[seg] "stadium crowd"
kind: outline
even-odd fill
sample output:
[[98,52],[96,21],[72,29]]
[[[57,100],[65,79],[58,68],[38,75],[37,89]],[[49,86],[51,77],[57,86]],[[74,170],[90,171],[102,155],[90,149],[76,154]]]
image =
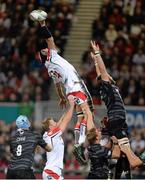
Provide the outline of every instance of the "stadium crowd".
[[[145,106],[145,2],[142,0],[135,0],[131,1],[127,0],[105,0],[103,5],[101,9],[100,16],[96,18],[92,24],[92,37],[96,42],[100,44],[102,51],[103,58],[108,69],[110,73],[117,82],[126,105],[134,105]],[[89,49],[83,54],[82,60],[82,74],[90,91],[90,92],[93,97],[96,104],[99,104],[100,102],[97,95],[96,88],[97,84],[95,78],[96,77],[95,70],[93,63],[90,58]]]
[[[48,25],[55,39],[55,42],[58,47],[59,52],[63,55],[64,48],[68,35],[70,26],[72,21],[74,17],[73,14],[76,6],[79,2],[79,0],[74,0],[70,1],[66,0],[27,0],[15,0],[17,1],[9,0],[7,1],[3,0],[1,1],[0,22],[0,47],[2,50],[0,53],[0,102],[20,102],[24,100],[30,101],[49,100],[49,89],[51,81],[48,77],[48,73],[45,71],[43,66],[36,61],[37,57],[36,53],[39,47],[40,41],[37,37],[37,30],[38,24],[32,22],[29,18],[29,14],[32,10],[37,9],[42,9],[48,12]],[[39,71],[39,66],[42,66]]]

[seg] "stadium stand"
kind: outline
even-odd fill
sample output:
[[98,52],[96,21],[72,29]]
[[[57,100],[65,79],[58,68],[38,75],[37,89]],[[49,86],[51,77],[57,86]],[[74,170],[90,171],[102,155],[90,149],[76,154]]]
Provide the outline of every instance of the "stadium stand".
[[[93,21],[92,26],[92,37],[95,41],[99,43],[101,47],[103,58],[107,66],[108,70],[113,77],[117,82],[126,105],[132,105],[145,106],[145,2],[140,0],[139,1],[117,0],[116,1],[110,0],[105,0],[101,10],[100,16]],[[84,54],[82,58],[82,74],[90,91],[90,92],[93,97],[96,104],[99,104],[100,102],[97,95],[96,88],[95,74],[94,70],[94,66],[90,59],[89,48]]]
[[[35,0],[27,1],[29,0],[3,1],[1,2],[0,23],[0,46],[1,50],[0,55],[0,103],[5,101],[10,102],[33,101],[48,100],[50,96],[49,91],[51,81],[48,77],[48,75],[43,66],[36,61],[36,52],[38,48],[39,40],[37,37],[37,30],[38,24],[33,22],[28,18],[29,14],[32,10],[40,8],[45,10],[48,14],[48,25],[50,28],[54,37],[57,46],[60,53],[63,54],[64,49],[73,17],[73,15],[75,8],[79,2],[79,0],[70,1],[64,0],[56,1],[58,0],[47,0],[49,1],[41,0]],[[41,66],[40,70],[37,68]]]

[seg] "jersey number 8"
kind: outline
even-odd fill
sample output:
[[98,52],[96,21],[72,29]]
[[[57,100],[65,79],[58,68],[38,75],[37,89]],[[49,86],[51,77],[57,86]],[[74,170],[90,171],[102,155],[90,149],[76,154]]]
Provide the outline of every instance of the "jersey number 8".
[[18,145],[17,147],[16,154],[17,156],[21,156],[22,154],[22,145]]

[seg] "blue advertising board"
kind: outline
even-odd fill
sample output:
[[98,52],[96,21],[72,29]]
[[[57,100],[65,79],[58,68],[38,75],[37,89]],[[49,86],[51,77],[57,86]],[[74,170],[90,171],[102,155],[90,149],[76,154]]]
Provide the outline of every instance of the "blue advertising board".
[[127,123],[129,127],[145,127],[145,107],[140,107],[142,108],[136,107],[130,106],[132,107],[126,107],[127,115]]

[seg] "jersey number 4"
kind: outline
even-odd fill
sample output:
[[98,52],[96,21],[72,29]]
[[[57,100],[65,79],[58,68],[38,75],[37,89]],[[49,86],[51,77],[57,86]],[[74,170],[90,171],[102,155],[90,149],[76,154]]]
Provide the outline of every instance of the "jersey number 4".
[[17,156],[21,156],[22,154],[22,145],[18,145],[17,147],[16,154]]

